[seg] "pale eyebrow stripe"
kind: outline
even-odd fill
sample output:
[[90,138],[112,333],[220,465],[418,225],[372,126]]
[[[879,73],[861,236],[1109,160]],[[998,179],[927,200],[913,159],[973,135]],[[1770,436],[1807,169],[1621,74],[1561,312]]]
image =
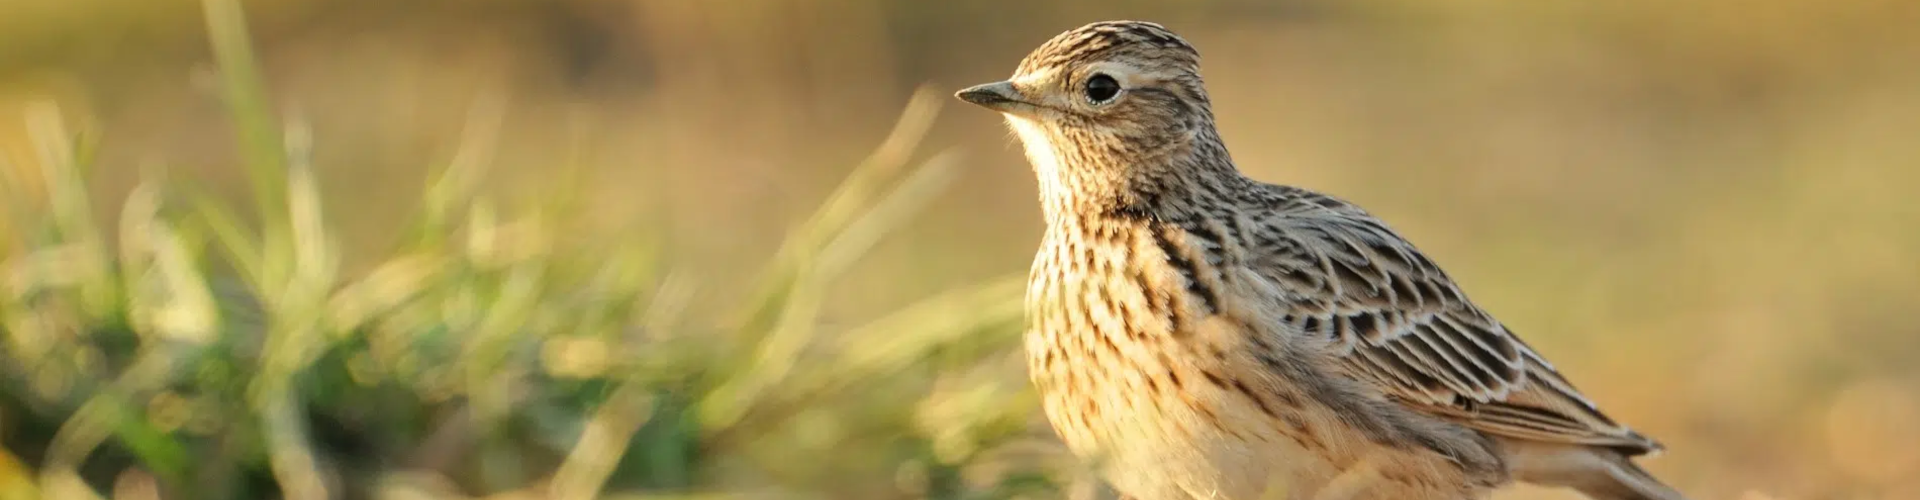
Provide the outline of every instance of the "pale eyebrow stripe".
[[1052,78],[1059,71],[1055,68],[1045,68],[1032,73],[1017,75],[1011,80],[1017,87],[1029,87],[1038,85]]

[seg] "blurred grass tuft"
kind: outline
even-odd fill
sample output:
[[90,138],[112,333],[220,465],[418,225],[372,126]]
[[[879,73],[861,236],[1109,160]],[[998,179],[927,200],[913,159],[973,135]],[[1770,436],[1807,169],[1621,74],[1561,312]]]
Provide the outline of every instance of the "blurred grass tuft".
[[[402,245],[363,274],[345,274],[310,160],[318,144],[300,120],[275,118],[248,46],[244,17],[234,0],[206,0],[203,5],[225,97],[257,204],[245,212],[150,173],[121,204],[116,249],[94,221],[84,190],[87,148],[71,139],[51,104],[34,108],[26,118],[39,144],[40,200],[19,174],[0,178],[14,236],[0,245],[0,312],[6,361],[0,415],[15,432],[0,463],[0,498],[554,498],[1006,498],[1051,492],[1050,482],[997,462],[1032,458],[993,451],[1023,446],[1031,407],[1013,378],[928,368],[989,364],[1019,325],[1021,279],[1013,276],[947,292],[860,325],[829,326],[819,316],[827,284],[936,195],[954,175],[951,153],[909,163],[944,96],[924,89],[915,96],[892,134],[787,241],[761,274],[759,293],[740,297],[703,296],[690,274],[670,272],[644,236],[600,238],[564,234],[555,201],[508,209],[476,189],[501,114],[498,100],[479,100],[453,161],[429,183]],[[873,482],[832,481],[848,473],[901,477],[894,492],[870,491]],[[689,317],[691,310],[734,310],[732,317]],[[700,300],[739,302],[719,307],[691,307]],[[931,399],[936,386],[958,398]]]

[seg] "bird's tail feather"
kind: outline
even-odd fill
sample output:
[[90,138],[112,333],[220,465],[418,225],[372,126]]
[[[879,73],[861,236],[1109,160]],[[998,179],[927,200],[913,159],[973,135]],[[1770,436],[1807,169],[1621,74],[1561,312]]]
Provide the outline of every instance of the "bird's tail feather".
[[1515,479],[1540,485],[1570,487],[1595,500],[1687,500],[1685,496],[1657,479],[1634,463],[1624,454],[1610,449],[1581,446],[1510,441],[1506,443],[1510,468]]
[[1596,500],[1687,500],[1682,494],[1658,480],[1625,457],[1617,457],[1612,466],[1604,469],[1604,474],[1595,474],[1591,480],[1569,485]]

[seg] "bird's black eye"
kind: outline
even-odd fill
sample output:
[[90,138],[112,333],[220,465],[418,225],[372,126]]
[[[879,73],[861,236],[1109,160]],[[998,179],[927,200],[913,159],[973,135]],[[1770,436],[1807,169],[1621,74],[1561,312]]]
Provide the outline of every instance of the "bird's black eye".
[[1095,74],[1086,81],[1084,91],[1089,102],[1096,105],[1105,103],[1114,98],[1121,90],[1120,84],[1113,77],[1103,74]]

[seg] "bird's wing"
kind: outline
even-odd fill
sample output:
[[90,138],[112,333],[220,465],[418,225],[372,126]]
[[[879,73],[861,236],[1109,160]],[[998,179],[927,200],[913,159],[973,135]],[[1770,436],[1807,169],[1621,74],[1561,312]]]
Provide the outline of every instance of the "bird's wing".
[[1522,439],[1614,447],[1633,455],[1659,450],[1660,445],[1609,419],[1537,353],[1465,297],[1438,266],[1376,218],[1337,199],[1303,191],[1295,193],[1289,209],[1277,210],[1257,223],[1266,226],[1247,257],[1253,267],[1283,289],[1285,320],[1295,328],[1331,339],[1350,374],[1379,386],[1388,396],[1417,409],[1492,435]]

